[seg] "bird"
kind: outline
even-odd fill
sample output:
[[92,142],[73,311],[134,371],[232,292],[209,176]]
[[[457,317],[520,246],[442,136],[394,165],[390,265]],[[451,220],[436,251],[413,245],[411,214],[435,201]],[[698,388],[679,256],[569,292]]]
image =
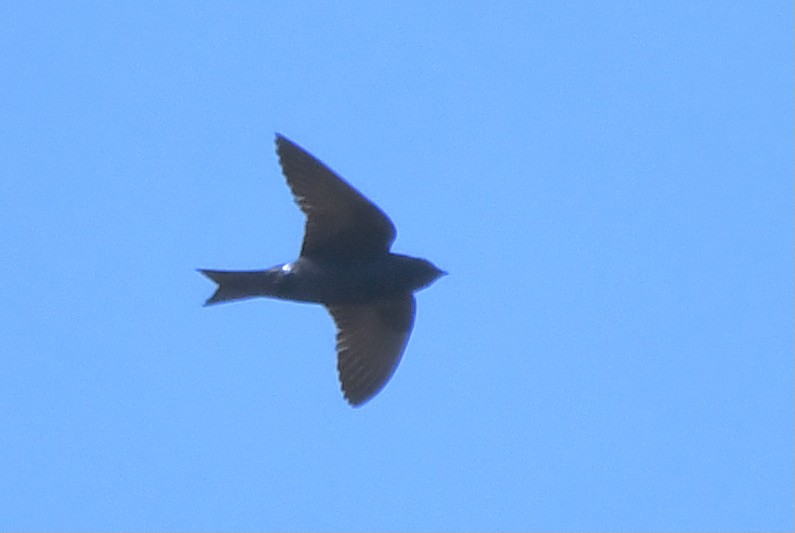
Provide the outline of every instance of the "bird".
[[277,133],[275,143],[279,163],[295,201],[305,216],[304,236],[299,256],[296,260],[261,270],[246,271],[198,269],[199,272],[217,284],[215,293],[205,302],[205,306],[257,297],[263,297],[320,304],[326,308],[336,325],[336,345],[338,377],[344,398],[353,407],[360,407],[378,394],[392,377],[403,355],[414,324],[416,309],[415,292],[427,287],[447,273],[427,260],[390,252],[397,233],[394,224],[382,210],[326,165],[293,141]]

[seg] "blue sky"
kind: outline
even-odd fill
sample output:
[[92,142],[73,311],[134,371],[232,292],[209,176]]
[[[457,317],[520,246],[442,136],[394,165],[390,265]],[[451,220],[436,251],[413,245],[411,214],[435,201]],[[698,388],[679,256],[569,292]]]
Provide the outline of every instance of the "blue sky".
[[[4,3],[0,9],[0,236],[3,305],[0,309],[0,529],[6,530],[723,530],[793,530],[793,7],[788,2],[406,2],[257,2]],[[402,364],[384,392],[359,410],[348,407],[337,388],[332,320],[321,307],[265,300],[202,308],[213,287],[194,268],[261,268],[296,258],[304,223],[281,176],[272,143],[276,130],[305,146],[379,204],[399,228],[394,250],[430,259],[451,274],[418,295],[418,318]]]

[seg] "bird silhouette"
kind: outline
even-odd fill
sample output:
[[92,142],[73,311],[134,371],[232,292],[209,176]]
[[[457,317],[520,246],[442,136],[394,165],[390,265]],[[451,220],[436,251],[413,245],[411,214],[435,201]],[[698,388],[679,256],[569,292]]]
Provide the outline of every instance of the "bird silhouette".
[[282,135],[276,134],[276,150],[284,175],[297,203],[306,216],[305,233],[299,259],[264,270],[250,271],[198,270],[218,285],[216,292],[206,301],[205,305],[257,297],[265,297],[322,304],[327,308],[337,326],[336,343],[339,377],[344,397],[352,406],[360,406],[380,392],[392,376],[402,357],[414,323],[416,304],[413,293],[429,285],[446,273],[427,260],[391,253],[390,248],[396,236],[396,229],[386,214],[353,187],[308,152]]

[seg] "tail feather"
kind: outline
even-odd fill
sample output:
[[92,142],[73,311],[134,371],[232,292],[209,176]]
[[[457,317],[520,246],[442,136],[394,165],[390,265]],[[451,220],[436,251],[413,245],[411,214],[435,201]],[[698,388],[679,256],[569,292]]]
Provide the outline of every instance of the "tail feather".
[[257,280],[261,280],[263,275],[263,271],[225,271],[198,269],[199,272],[217,284],[218,286],[215,292],[204,304],[206,306],[224,302],[244,299],[258,296]]

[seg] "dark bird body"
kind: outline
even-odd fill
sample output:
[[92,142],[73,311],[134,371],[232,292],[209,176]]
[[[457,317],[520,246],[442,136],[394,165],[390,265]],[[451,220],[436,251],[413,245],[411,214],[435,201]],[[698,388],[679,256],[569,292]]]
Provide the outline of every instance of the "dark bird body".
[[427,260],[391,253],[390,248],[396,234],[395,227],[384,213],[345,181],[303,149],[284,137],[277,135],[276,146],[283,172],[298,204],[307,217],[303,245],[298,260],[259,271],[233,271],[199,270],[219,285],[207,304],[257,297],[265,297],[324,304],[337,324],[338,369],[344,395],[352,405],[361,405],[380,391],[392,375],[400,360],[412,329],[415,313],[414,292],[429,285],[445,273]]

